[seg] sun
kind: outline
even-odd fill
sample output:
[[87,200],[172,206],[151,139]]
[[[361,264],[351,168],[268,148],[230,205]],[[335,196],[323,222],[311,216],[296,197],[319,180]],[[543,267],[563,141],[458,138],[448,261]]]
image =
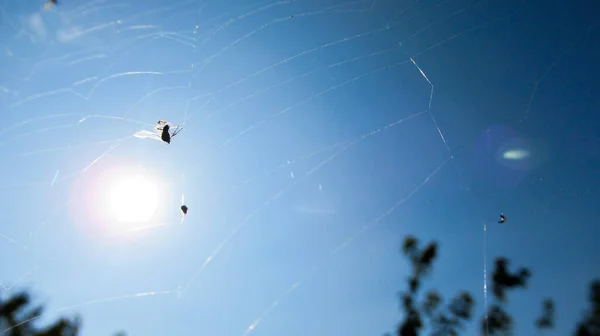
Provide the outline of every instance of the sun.
[[155,213],[158,207],[160,195],[158,186],[152,181],[140,174],[128,177],[124,177],[116,181],[110,188],[108,195],[108,203],[110,212],[118,222],[125,223],[136,223],[149,221]]

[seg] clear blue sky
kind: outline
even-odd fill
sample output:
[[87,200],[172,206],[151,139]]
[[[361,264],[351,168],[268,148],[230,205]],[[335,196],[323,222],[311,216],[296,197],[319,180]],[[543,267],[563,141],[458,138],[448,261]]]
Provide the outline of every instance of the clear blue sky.
[[[0,94],[2,163],[0,245],[0,282],[3,297],[21,288],[32,288],[38,302],[48,304],[44,322],[61,314],[81,313],[84,321],[83,335],[108,335],[121,329],[136,335],[244,335],[253,321],[261,321],[249,335],[377,335],[393,330],[401,318],[396,292],[404,288],[408,269],[398,249],[405,234],[441,241],[441,257],[429,282],[448,296],[463,288],[476,294],[479,314],[483,311],[484,226],[487,222],[487,270],[498,254],[533,269],[532,288],[511,298],[508,309],[517,316],[519,335],[533,335],[532,322],[545,296],[556,298],[559,318],[556,335],[568,335],[586,303],[589,280],[600,275],[599,225],[600,120],[598,4],[591,0],[561,1],[524,0],[376,1],[305,0],[291,1],[63,1],[54,9],[42,10],[42,1],[2,0],[0,30]],[[162,197],[149,228],[124,233],[129,227],[117,226],[99,193],[115,181],[107,173],[127,166],[157,181]],[[170,145],[129,136],[149,128],[160,118],[185,127]],[[516,160],[503,159],[503,152],[520,149],[530,156]],[[178,210],[183,193],[190,212],[182,224]],[[503,211],[509,219],[503,227],[494,223]]]

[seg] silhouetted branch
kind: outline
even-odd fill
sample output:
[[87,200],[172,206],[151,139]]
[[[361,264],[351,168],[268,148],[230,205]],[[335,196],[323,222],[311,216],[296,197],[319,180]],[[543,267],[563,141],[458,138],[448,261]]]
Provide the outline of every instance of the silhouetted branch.
[[[438,253],[438,246],[436,242],[429,243],[425,248],[420,248],[418,239],[409,235],[404,241],[402,247],[402,252],[409,260],[412,267],[411,275],[407,279],[408,290],[400,294],[401,308],[404,314],[404,319],[399,326],[397,332],[397,336],[417,336],[424,330],[428,330],[431,336],[449,336],[458,335],[468,321],[472,320],[475,301],[468,291],[459,292],[447,304],[439,292],[433,289],[428,291],[419,303],[418,293],[424,278],[431,270]],[[512,318],[505,309],[504,305],[511,290],[527,287],[531,274],[530,269],[522,267],[513,272],[509,271],[509,261],[505,258],[496,258],[492,277],[492,292],[497,300],[489,308],[487,314],[481,320],[481,335],[488,336],[511,336],[514,329],[514,323]],[[591,283],[589,299],[592,307],[587,310],[581,323],[577,326],[574,336],[600,336],[600,279]],[[542,315],[535,322],[538,329],[546,329],[553,328],[555,324],[555,305],[552,299],[548,298],[543,301],[542,308]]]
[[433,328],[433,335],[457,335],[457,329],[462,327],[462,321],[470,318],[474,301],[469,293],[464,292],[456,296],[445,310],[449,312],[444,312],[441,306],[443,302],[442,298],[436,291],[431,291],[427,294],[424,302],[419,309],[415,303],[416,297],[423,277],[429,273],[437,256],[437,251],[438,245],[434,242],[430,243],[422,250],[419,249],[419,240],[409,235],[404,241],[402,248],[403,254],[407,256],[411,263],[412,269],[412,275],[407,280],[409,290],[401,295],[402,304],[402,309],[405,314],[405,318],[398,330],[398,336],[417,336],[420,330],[423,326],[422,314],[426,316]]

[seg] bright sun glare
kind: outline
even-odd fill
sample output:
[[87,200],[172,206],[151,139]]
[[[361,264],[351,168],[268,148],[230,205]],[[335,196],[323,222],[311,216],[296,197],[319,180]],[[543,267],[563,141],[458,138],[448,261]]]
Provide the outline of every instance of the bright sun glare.
[[153,216],[157,209],[159,201],[159,191],[157,185],[148,179],[141,175],[137,175],[133,177],[124,178],[116,182],[110,189],[108,197],[110,211],[112,215],[116,217],[117,221],[125,223],[143,222],[149,220]]

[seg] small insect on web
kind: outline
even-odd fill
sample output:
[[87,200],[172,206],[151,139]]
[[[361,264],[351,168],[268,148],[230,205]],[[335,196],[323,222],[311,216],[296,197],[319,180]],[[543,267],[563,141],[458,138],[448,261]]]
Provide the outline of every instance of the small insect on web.
[[181,202],[182,204],[180,208],[181,212],[181,223],[185,222],[184,221],[184,217],[187,215],[188,211],[188,207],[185,204],[184,194],[182,194]]
[[154,131],[146,130],[142,130],[137,132],[132,136],[139,138],[146,139],[159,140],[164,142],[170,144],[172,138],[176,136],[183,128],[177,126],[173,126],[170,122],[163,120],[159,120],[154,127]]

